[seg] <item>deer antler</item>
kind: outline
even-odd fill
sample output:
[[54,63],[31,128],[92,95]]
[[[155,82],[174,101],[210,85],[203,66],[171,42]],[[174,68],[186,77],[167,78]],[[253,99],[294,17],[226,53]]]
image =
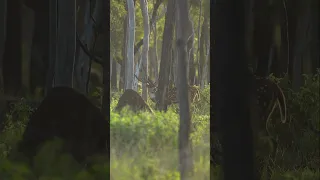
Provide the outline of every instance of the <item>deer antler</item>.
[[146,83],[148,88],[153,88],[157,86],[155,82],[154,82],[148,77],[147,76],[147,80],[143,79],[141,79],[136,75],[134,75],[138,80],[139,81],[143,83]]

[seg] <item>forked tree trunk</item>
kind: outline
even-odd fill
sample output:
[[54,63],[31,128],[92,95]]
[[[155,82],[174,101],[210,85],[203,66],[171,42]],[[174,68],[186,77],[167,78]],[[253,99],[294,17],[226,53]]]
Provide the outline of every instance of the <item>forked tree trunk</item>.
[[172,40],[173,38],[173,29],[175,13],[175,0],[170,0],[168,2],[164,28],[163,35],[162,47],[161,56],[160,68],[159,77],[158,83],[159,83],[157,94],[156,93],[157,99],[157,109],[165,111],[167,109],[167,105],[165,103],[167,89],[169,82],[170,67],[171,61]]
[[[152,28],[152,27],[156,22],[158,20],[157,17],[157,13],[158,9],[160,6],[163,0],[156,0],[156,2],[154,4],[153,10],[151,18],[149,22],[149,26],[151,26],[148,28]],[[135,46],[134,49],[134,53],[135,55],[143,44],[144,43],[142,38]]]

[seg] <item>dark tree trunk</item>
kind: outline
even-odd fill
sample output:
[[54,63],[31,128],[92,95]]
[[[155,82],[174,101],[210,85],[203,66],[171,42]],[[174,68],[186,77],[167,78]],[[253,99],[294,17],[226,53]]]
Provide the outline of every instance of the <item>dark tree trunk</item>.
[[257,60],[257,67],[255,72],[258,76],[262,77],[266,77],[269,73],[269,60],[270,48],[272,44],[272,27],[270,10],[269,1],[263,1],[265,0],[261,1],[255,1],[254,10],[254,29],[253,33],[254,41],[253,45],[254,49],[254,56]]
[[57,22],[57,17],[58,19],[57,12],[57,0],[51,0],[49,6],[49,51],[49,58],[48,56],[49,63],[49,67],[47,72],[46,83],[46,94],[49,92],[53,85],[54,72],[55,64],[57,56],[57,29],[58,31]]
[[[52,36],[49,36],[49,1],[37,0],[26,0],[25,3],[26,5],[34,10],[35,14],[35,20],[34,33],[31,53],[30,78],[30,88],[31,92],[35,93],[36,88],[42,88],[45,86],[47,78],[47,72],[49,65],[49,38]],[[50,3],[54,4],[54,1],[50,1]]]
[[76,1],[72,0],[66,1],[58,0],[58,36],[57,47],[58,45],[57,54],[57,59],[55,65],[55,78],[54,82],[55,86],[62,86],[73,87],[73,76],[75,59],[76,41]]
[[[101,0],[100,1],[102,2],[100,3],[102,7],[100,7],[102,11],[101,11],[100,15],[101,19],[100,24],[101,22],[101,27],[103,27],[104,38],[103,43],[104,41],[104,48],[102,56],[104,64],[103,65],[103,93],[102,106],[101,110],[103,115],[108,119],[110,119],[109,115],[110,109],[110,42],[109,31],[110,27],[108,22],[110,18],[110,13],[105,13],[109,10],[110,6],[109,1]],[[109,131],[109,128],[106,130]],[[109,146],[108,149],[110,149]]]
[[3,69],[3,73],[4,93],[8,95],[17,95],[21,89],[22,77],[21,71],[22,69],[22,39],[21,35],[22,25],[21,17],[22,7],[22,0],[11,0],[7,2],[7,27],[6,31],[7,33],[5,44],[5,51],[3,57],[3,63],[2,65]]
[[272,4],[271,18],[271,22],[273,30],[272,34],[273,38],[273,46],[274,50],[272,59],[272,63],[270,69],[270,73],[272,73],[277,77],[281,77],[287,73],[288,59],[288,43],[287,18],[287,3],[284,1],[274,1]]
[[[220,2],[213,5],[214,27],[213,37],[215,43],[213,49],[214,61],[214,80],[216,87],[214,96],[216,117],[221,127],[220,137],[222,144],[224,163],[223,162],[224,176],[224,180],[232,180],[237,179],[250,180],[254,180],[254,162],[252,130],[250,124],[250,120],[248,96],[248,91],[249,81],[247,71],[247,66],[245,56],[244,12],[244,0],[237,0],[233,1],[229,0]],[[234,91],[234,87],[237,87],[237,91]]]
[[162,48],[161,57],[160,68],[158,84],[159,83],[157,94],[157,105],[157,109],[166,111],[165,110],[167,109],[167,105],[165,103],[167,89],[169,82],[170,69],[171,61],[171,51],[172,47],[173,31],[174,22],[175,14],[175,0],[173,0],[168,2],[164,28],[163,35]]
[[318,19],[317,13],[319,2],[315,0],[312,0],[304,2],[297,2],[296,7],[298,8],[296,12],[297,16],[296,23],[295,31],[295,35],[293,35],[294,39],[292,62],[292,86],[295,91],[299,90],[303,82],[302,74],[312,73],[313,63],[314,59],[318,59],[319,55],[318,49],[319,45],[318,36],[317,17]]
[[289,57],[288,72],[289,78],[292,84],[293,76],[293,62],[294,53],[293,48],[295,43],[296,27],[298,14],[297,7],[297,0],[289,0],[291,1],[287,1],[288,21],[288,25],[289,43]]
[[5,46],[7,25],[7,0],[2,0],[0,6],[0,13],[1,11],[0,20],[0,28],[1,26],[0,33],[0,87],[2,90],[3,86],[3,55],[5,50]]

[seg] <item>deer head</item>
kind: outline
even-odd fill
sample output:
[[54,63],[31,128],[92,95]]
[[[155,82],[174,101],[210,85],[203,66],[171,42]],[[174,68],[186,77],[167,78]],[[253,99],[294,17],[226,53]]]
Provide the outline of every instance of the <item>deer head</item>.
[[142,79],[141,79],[135,75],[135,76],[138,80],[139,81],[146,84],[148,89],[148,93],[151,100],[155,102],[156,98],[157,87],[158,87],[157,83],[152,81],[149,77]]

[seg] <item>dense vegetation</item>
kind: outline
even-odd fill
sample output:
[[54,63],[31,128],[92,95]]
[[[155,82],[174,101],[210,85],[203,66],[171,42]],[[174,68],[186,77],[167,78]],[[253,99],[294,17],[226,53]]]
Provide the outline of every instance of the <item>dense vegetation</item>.
[[[110,127],[111,141],[111,150],[110,173],[111,179],[179,179],[178,162],[178,117],[176,105],[171,106],[166,113],[155,111],[155,115],[145,112],[135,114],[127,110],[118,113],[112,112],[121,93],[115,92],[111,95],[110,113],[111,123]],[[319,138],[319,134],[314,133],[315,129],[319,129],[319,74],[312,77],[305,76],[305,83],[299,92],[294,92],[286,87],[287,81],[283,78],[280,83],[286,95],[288,104],[289,122],[285,124],[278,123],[278,114],[276,113],[270,127],[279,141],[279,147],[272,180],[291,179],[311,180],[320,178]],[[17,161],[13,161],[9,153],[13,154],[17,143],[20,139],[32,109],[26,105],[22,99],[7,116],[9,121],[5,129],[0,135],[0,173],[1,179],[32,179],[36,176],[40,179],[106,179],[109,175],[109,162],[95,159],[96,164],[92,169],[86,170],[75,162],[70,156],[59,152],[60,140],[47,144],[34,159],[34,167],[29,167]],[[209,127],[209,106],[208,102],[210,91],[209,85],[201,93],[202,101],[192,105],[192,117],[193,127],[192,140],[193,144],[194,174],[195,179],[209,179],[210,174],[209,155],[210,140]],[[216,166],[212,172],[215,177],[221,177],[220,166]],[[155,107],[152,102],[148,101],[150,106]],[[100,94],[97,90],[95,95]]]

